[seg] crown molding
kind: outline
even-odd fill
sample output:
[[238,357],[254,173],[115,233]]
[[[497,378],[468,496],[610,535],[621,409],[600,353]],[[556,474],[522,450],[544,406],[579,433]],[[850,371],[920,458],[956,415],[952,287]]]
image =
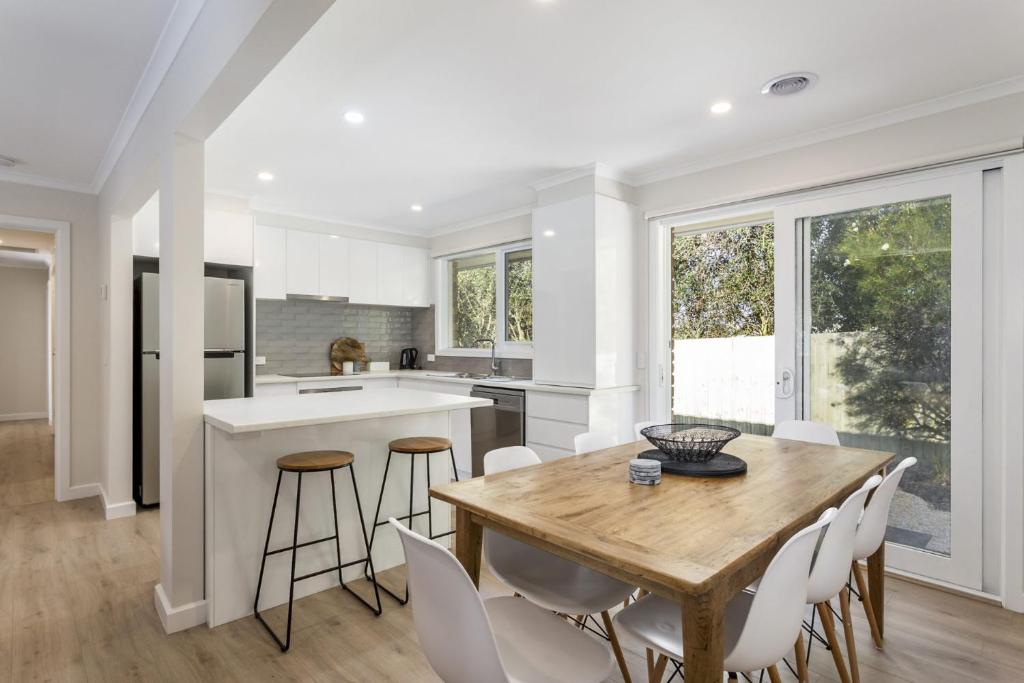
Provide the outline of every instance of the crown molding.
[[147,63],[94,175],[89,190],[94,194],[98,194],[124,151],[168,71],[173,63],[205,3],[205,0],[176,0]]
[[780,139],[733,153],[709,157],[645,173],[632,174],[636,185],[646,185],[702,171],[741,162],[864,132],[1024,92],[1024,76],[1007,79],[910,105],[871,115],[852,121]]
[[[426,231],[418,231],[382,225],[350,220],[344,217],[330,213],[324,214],[296,211],[283,206],[264,203],[257,200],[249,200],[250,211],[322,222],[361,229],[398,234],[415,237],[424,238],[429,236]],[[225,195],[243,199],[241,195],[218,190],[210,189],[210,193]]]
[[598,176],[610,179],[628,185],[634,185],[634,178],[630,175],[601,162],[593,162],[588,164],[540,179],[529,184],[532,189],[538,192],[569,182],[582,178],[592,176]]
[[95,194],[89,184],[80,182],[70,181],[4,168],[0,168],[0,182],[7,182],[86,194]]
[[441,227],[433,230],[426,234],[430,237],[436,237],[471,229],[525,215],[531,214],[536,204],[529,204],[502,211],[482,216],[465,221]]

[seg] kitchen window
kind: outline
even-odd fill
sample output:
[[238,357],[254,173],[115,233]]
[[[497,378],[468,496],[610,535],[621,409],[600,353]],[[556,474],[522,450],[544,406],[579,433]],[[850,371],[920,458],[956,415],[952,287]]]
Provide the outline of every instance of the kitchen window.
[[495,339],[498,356],[525,358],[532,357],[533,294],[532,287],[532,249],[528,243],[519,243],[450,256],[442,259],[438,269],[442,285],[438,296],[437,331],[439,354],[468,356],[489,355],[490,351],[486,344],[477,344],[478,339]]

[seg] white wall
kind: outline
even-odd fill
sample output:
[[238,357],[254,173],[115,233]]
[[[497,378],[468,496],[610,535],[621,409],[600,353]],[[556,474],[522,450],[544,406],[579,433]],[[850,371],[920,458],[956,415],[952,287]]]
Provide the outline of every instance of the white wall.
[[429,244],[433,256],[435,257],[530,239],[532,234],[532,213],[527,209],[523,214],[505,218],[498,218],[492,221],[483,220],[480,224],[432,237]]
[[97,399],[99,392],[100,330],[98,317],[99,309],[99,265],[96,257],[97,233],[97,198],[93,195],[5,182],[0,182],[0,214],[4,214],[69,222],[71,226],[70,235],[71,300],[70,361],[71,412],[70,417],[70,487],[99,482],[101,469],[99,440],[101,407]]
[[0,337],[0,420],[44,417],[48,409],[47,355],[47,296],[49,273],[47,268],[10,267],[0,266],[0,325],[5,330]]

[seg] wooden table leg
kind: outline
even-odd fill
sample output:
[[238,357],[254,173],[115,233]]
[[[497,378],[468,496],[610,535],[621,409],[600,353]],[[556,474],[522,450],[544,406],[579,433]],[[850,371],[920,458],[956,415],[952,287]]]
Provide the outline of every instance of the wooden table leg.
[[461,508],[457,508],[456,515],[455,553],[457,558],[463,566],[475,585],[479,588],[479,582],[481,563],[482,541],[482,526],[472,521],[470,512]]
[[868,599],[870,600],[880,639],[884,637],[884,609],[885,587],[885,543],[883,542],[875,553],[867,558],[868,576]]
[[724,669],[724,624],[725,602],[722,596],[713,591],[699,596],[685,596],[682,602],[684,669],[687,683],[721,683]]

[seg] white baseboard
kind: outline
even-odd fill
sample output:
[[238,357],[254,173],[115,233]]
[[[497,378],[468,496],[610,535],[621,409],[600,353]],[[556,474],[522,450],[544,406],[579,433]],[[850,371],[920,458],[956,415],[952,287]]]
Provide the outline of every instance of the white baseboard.
[[41,419],[50,417],[47,411],[43,411],[41,412],[7,414],[0,414],[0,422],[17,421]]
[[122,502],[109,502],[105,489],[100,485],[100,493],[105,511],[106,520],[111,520],[126,517],[134,516],[136,513],[136,506],[134,500],[130,500]]
[[206,623],[207,619],[207,606],[205,600],[197,601],[175,608],[171,606],[161,584],[156,584],[154,593],[155,606],[166,634],[174,633]]
[[101,486],[97,483],[92,483],[73,486],[58,494],[58,501],[62,502],[66,501],[97,496],[101,496]]

